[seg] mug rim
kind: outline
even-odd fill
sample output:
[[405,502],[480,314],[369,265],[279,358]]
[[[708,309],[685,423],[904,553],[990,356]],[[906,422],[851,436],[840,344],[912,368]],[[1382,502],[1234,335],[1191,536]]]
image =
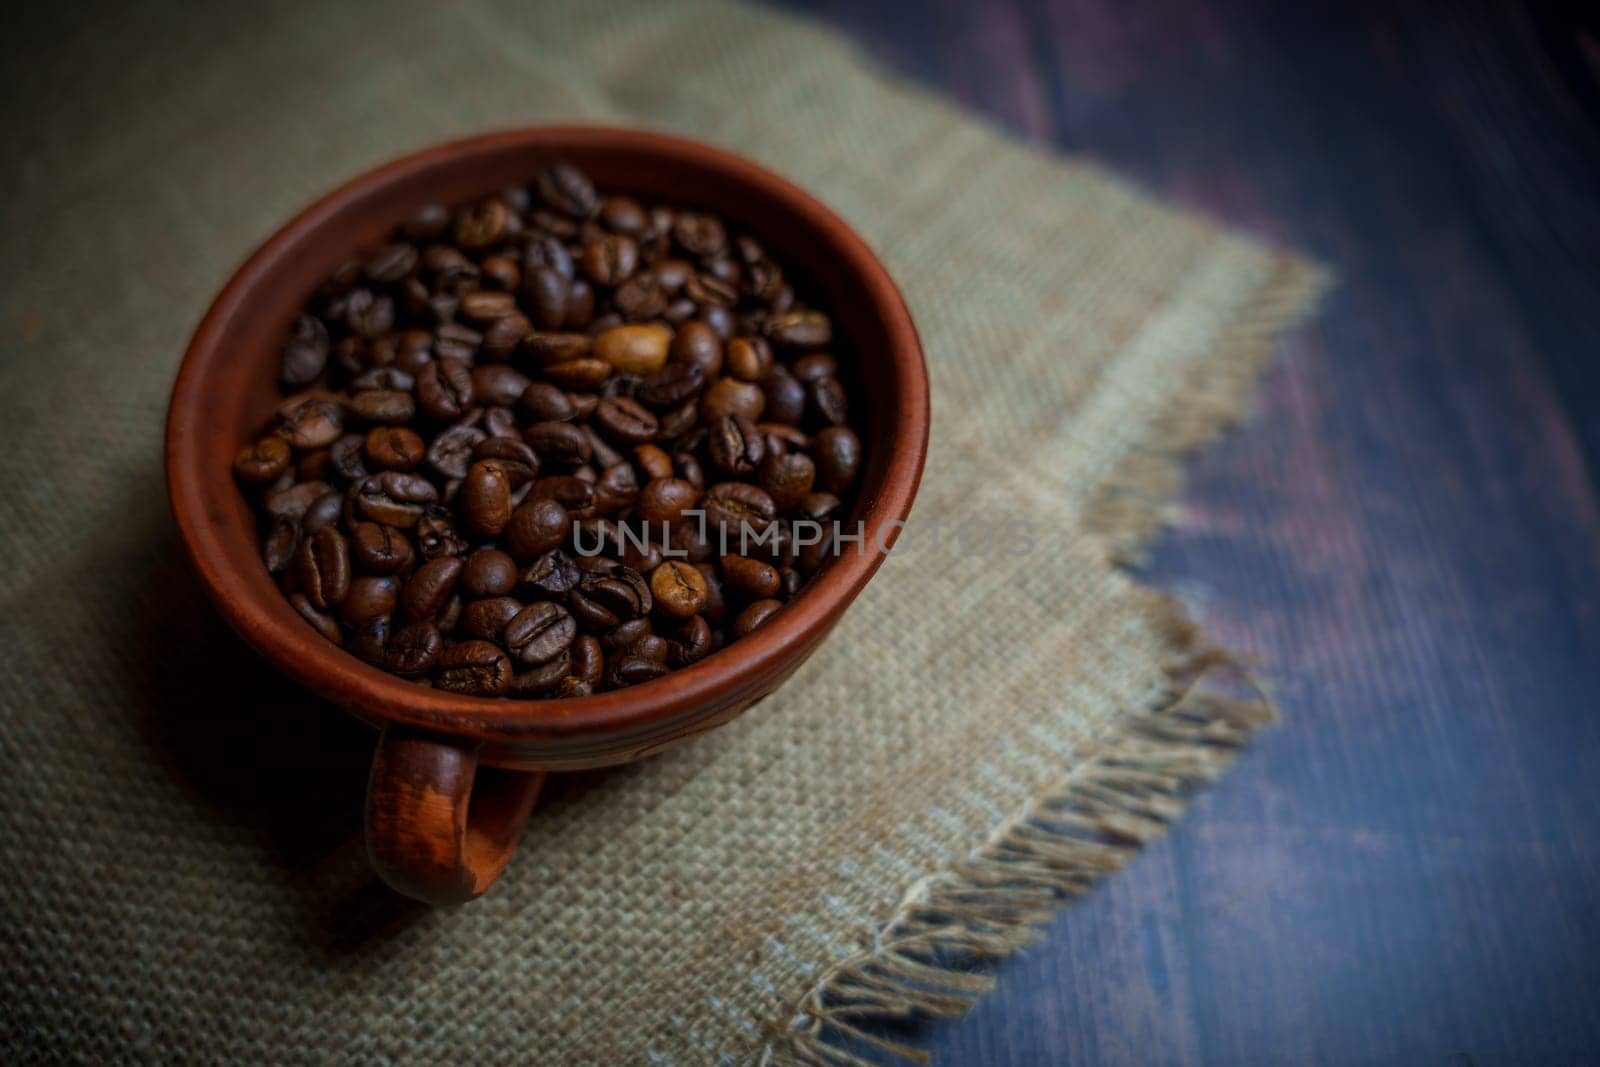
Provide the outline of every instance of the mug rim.
[[[168,409],[165,457],[169,501],[183,544],[212,601],[235,630],[268,660],[316,694],[374,720],[486,741],[523,741],[660,727],[739,690],[755,697],[794,666],[794,651],[815,645],[878,569],[909,512],[924,468],[929,432],[929,391],[921,345],[905,302],[885,268],[858,234],[821,202],[785,178],[724,149],[674,135],[622,127],[546,126],[497,131],[426,147],[364,172],[315,201],[267,238],[225,284],[195,331],[180,365]],[[875,355],[895,364],[888,431],[871,444],[891,450],[878,482],[861,486],[858,513],[865,550],[838,555],[766,624],[699,661],[641,685],[575,698],[525,700],[454,695],[382,671],[323,638],[302,621],[266,609],[240,579],[242,566],[262,566],[255,544],[211,519],[207,504],[222,482],[234,493],[230,454],[220,461],[203,443],[204,373],[217,358],[233,318],[291,249],[357,203],[424,170],[464,158],[518,149],[548,151],[602,149],[658,154],[715,171],[776,201],[826,247],[828,258],[847,262],[864,283],[862,298],[880,319],[889,344]]]

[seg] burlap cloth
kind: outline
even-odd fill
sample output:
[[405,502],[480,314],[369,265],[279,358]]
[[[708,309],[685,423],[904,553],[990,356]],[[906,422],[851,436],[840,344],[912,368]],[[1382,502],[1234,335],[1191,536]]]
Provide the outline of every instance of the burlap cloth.
[[[1115,568],[1157,526],[1178,456],[1239,413],[1272,333],[1304,312],[1319,283],[1309,267],[1157,205],[1097,170],[1021,146],[928,95],[874,74],[847,43],[806,23],[755,7],[632,3],[192,6],[181,13],[142,3],[97,13],[64,4],[5,34],[4,365],[0,373],[4,813],[0,820],[4,1039],[25,1055],[165,1060],[684,1063],[755,1058],[820,1061],[875,1049],[852,1030],[915,1008],[955,1013],[985,987],[969,958],[1002,954],[1179,810],[1183,786],[1216,771],[1267,709],[1187,685],[1219,660],[1166,602]],[[816,191],[869,239],[902,285],[925,341],[933,384],[933,443],[905,558],[891,560],[822,650],[780,693],[729,727],[647,763],[556,783],[499,886],[471,906],[433,913],[393,899],[368,875],[356,824],[370,735],[281,681],[225,631],[186,572],[165,507],[160,450],[166,394],[185,342],[215,291],[254,244],[329,185],[398,153],[470,131],[560,119],[655,125],[703,137],[762,161]],[[1042,532],[1032,553],[942,557],[925,543],[933,519],[954,523],[987,510],[1028,519]]]

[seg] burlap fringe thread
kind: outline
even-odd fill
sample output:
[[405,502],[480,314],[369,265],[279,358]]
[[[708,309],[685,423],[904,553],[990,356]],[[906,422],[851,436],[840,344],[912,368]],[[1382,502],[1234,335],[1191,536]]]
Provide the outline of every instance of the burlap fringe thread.
[[[1035,797],[967,859],[912,886],[869,948],[827,968],[793,1008],[787,1029],[770,1037],[757,1062],[818,1067],[874,1067],[862,1052],[927,1064],[928,1052],[862,1028],[863,1023],[961,1015],[994,986],[992,977],[971,971],[973,963],[997,960],[1033,942],[1064,903],[1084,894],[1099,877],[1117,869],[1183,811],[1185,791],[1220,774],[1259,726],[1278,717],[1270,696],[1238,658],[1208,643],[1177,601],[1151,591],[1153,617],[1169,630],[1182,658],[1167,669],[1172,685],[1156,705],[1123,718],[1078,759],[1067,780]],[[1163,523],[1165,508],[1181,484],[1181,457],[1220,434],[1244,411],[1278,332],[1308,316],[1330,283],[1327,274],[1286,258],[1259,294],[1250,316],[1223,333],[1159,423],[1151,449],[1130,458],[1096,496],[1087,516],[1089,528],[1106,539],[1109,557],[1130,563]],[[1250,684],[1249,696],[1226,695],[1207,686],[1221,671]]]

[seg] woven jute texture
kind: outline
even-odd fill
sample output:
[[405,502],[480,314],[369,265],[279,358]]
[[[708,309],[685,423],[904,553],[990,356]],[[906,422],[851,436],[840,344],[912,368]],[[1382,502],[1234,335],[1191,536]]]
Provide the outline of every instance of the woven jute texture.
[[[1024,147],[930,97],[873,72],[844,40],[777,12],[716,3],[125,5],[100,12],[60,4],[4,36],[5,168],[0,390],[3,662],[0,666],[0,964],[4,1041],[25,1058],[562,1063],[836,1062],[882,1054],[871,1017],[962,1010],[986,985],[972,958],[1000,956],[1178,812],[1186,787],[1218,770],[1268,709],[1203,684],[1226,661],[1169,604],[1116,569],[1159,523],[1179,456],[1238,415],[1273,334],[1305,311],[1320,284],[1314,269],[1160,206],[1095,169]],[[903,287],[926,344],[933,388],[933,442],[905,556],[890,560],[818,655],[779,693],[730,726],[644,764],[554,782],[517,857],[488,897],[457,910],[429,911],[394,899],[367,873],[357,823],[371,734],[281,681],[225,630],[186,571],[166,510],[160,458],[165,395],[191,329],[236,263],[293,211],[340,180],[406,150],[472,131],[550,121],[644,124],[700,136],[763,162],[815,191],[867,237]],[[985,513],[1028,521],[1030,550],[989,552],[958,524]]]

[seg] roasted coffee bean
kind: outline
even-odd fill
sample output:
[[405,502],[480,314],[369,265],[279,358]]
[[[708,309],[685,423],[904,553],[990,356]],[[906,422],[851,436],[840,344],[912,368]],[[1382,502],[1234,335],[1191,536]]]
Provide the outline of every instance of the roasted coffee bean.
[[509,235],[512,214],[508,206],[498,199],[490,198],[463,210],[456,217],[454,236],[457,244],[466,249],[475,250],[498,244]]
[[577,168],[565,163],[558,163],[541,170],[535,177],[534,190],[539,199],[552,210],[573,218],[586,219],[595,215],[600,209],[600,199],[590,179]]
[[518,571],[514,560],[505,552],[492,548],[482,548],[473,553],[466,559],[460,580],[460,589],[465,594],[474,597],[494,597],[505,596],[514,590],[518,581]]
[[393,633],[383,657],[383,666],[393,673],[405,675],[416,675],[428,673],[437,665],[445,646],[439,630],[431,622],[416,622],[402,627]]
[[447,506],[428,505],[412,531],[421,556],[428,561],[443,557],[464,555],[470,547],[457,532],[452,512]]
[[309,385],[321,375],[326,366],[331,348],[329,333],[321,319],[311,315],[301,315],[296,319],[289,338],[281,352],[279,381],[284,388],[295,389]]
[[484,640],[498,640],[506,626],[526,605],[511,596],[497,596],[473,601],[464,606],[460,625],[469,633]]
[[426,451],[425,443],[418,433],[403,426],[381,426],[369,432],[365,439],[364,450],[368,460],[375,469],[410,471],[422,462]]
[[720,566],[722,576],[729,585],[754,598],[769,598],[776,595],[780,586],[780,575],[776,568],[762,561],[735,555],[722,557]]
[[524,348],[543,364],[559,363],[588,356],[592,348],[593,339],[587,334],[572,332],[534,331],[524,338]]
[[601,434],[621,445],[633,445],[650,441],[659,430],[656,417],[636,400],[624,397],[601,400],[593,416],[593,424]]
[[465,424],[458,424],[441,432],[427,448],[426,457],[428,465],[438,474],[446,478],[464,478],[474,457],[476,447],[487,438],[487,434],[476,426]]
[[471,372],[474,397],[477,403],[488,406],[509,407],[516,403],[532,381],[527,376],[507,364],[488,364],[474,367]]
[[818,480],[823,489],[835,494],[845,491],[855,482],[861,462],[861,448],[859,440],[853,431],[844,426],[830,426],[817,435],[814,441],[814,449]]
[[760,484],[772,499],[779,512],[786,511],[795,506],[811,492],[816,474],[815,464],[809,456],[802,452],[772,453],[767,455],[760,468]]
[[502,634],[504,647],[524,664],[533,665],[545,663],[568,650],[577,634],[577,625],[572,616],[566,609],[552,602],[544,602],[531,605],[520,612],[507,623]]
[[724,377],[710,384],[702,398],[700,408],[702,420],[711,422],[729,415],[741,415],[753,421],[759,420],[763,415],[765,404],[765,396],[760,386],[754,383]]
[[757,337],[737,337],[726,346],[726,363],[728,374],[738,379],[751,382],[761,382],[772,372],[775,362],[771,346],[765,339]]
[[262,497],[263,510],[272,518],[289,518],[300,524],[309,507],[330,488],[324,481],[312,481],[289,485],[284,488],[270,491]]
[[328,447],[341,435],[343,422],[343,412],[336,401],[320,396],[309,396],[292,401],[286,408],[281,408],[278,431],[296,451],[307,451]]
[[685,619],[697,614],[704,608],[708,589],[703,575],[692,565],[681,561],[667,561],[656,567],[651,576],[650,585],[656,609],[674,618]]
[[810,383],[809,390],[811,407],[827,424],[842,425],[846,420],[848,412],[847,398],[842,384],[838,379],[831,377],[821,377]]
[[300,548],[302,533],[300,522],[293,517],[281,516],[274,519],[268,532],[263,541],[263,560],[270,574],[281,574],[295,558]]
[[240,450],[235,457],[234,470],[240,480],[249,484],[262,484],[270,482],[278,477],[288,468],[291,456],[290,446],[283,437],[267,436]]
[[827,315],[816,311],[792,311],[772,316],[766,323],[766,334],[774,343],[791,348],[813,349],[827,346],[832,340],[831,322]]
[[649,407],[661,410],[679,407],[699,395],[704,388],[706,379],[705,372],[695,363],[674,360],[665,365],[662,369],[644,378],[635,392],[635,399]]
[[524,433],[524,440],[538,455],[542,464],[571,467],[587,463],[591,457],[592,450],[588,437],[580,427],[570,422],[541,422],[530,426]]
[[514,510],[511,521],[504,532],[504,547],[516,560],[529,562],[546,552],[559,547],[566,541],[571,525],[571,519],[564,507],[555,501],[542,499],[530,499]]
[[394,610],[400,594],[400,580],[393,576],[364,575],[353,579],[340,607],[340,615],[344,622],[352,626],[359,626],[377,618],[390,616]]
[[414,528],[423,513],[424,507],[437,501],[438,493],[431,483],[419,476],[397,471],[389,471],[370,476],[355,487],[357,507],[363,517],[373,521],[401,528]]
[[403,569],[413,558],[412,545],[402,532],[392,527],[373,522],[362,522],[357,525],[351,535],[352,554],[356,566],[361,569],[379,575],[393,574]]
[[665,364],[672,337],[670,332],[664,327],[652,325],[626,325],[609,329],[595,337],[592,350],[597,357],[623,373],[646,375],[655,373]]
[[638,247],[632,239],[623,235],[607,234],[585,245],[582,254],[582,266],[587,277],[596,284],[607,287],[615,287],[632,274],[638,264]]
[[463,412],[473,404],[476,398],[471,368],[464,361],[452,358],[441,358],[425,365],[417,377],[416,400],[425,413],[436,420],[445,421],[460,418]]
[[734,636],[744,636],[766,622],[783,607],[783,603],[775,599],[763,599],[750,604],[737,617],[733,625]]
[[508,654],[494,643],[480,640],[470,640],[448,647],[440,653],[435,669],[434,685],[441,690],[467,695],[491,697],[504,695],[509,688],[513,674],[512,662]]
[[504,362],[510,360],[532,330],[532,322],[524,315],[514,312],[497,318],[485,328],[483,341],[479,349],[479,358],[493,362]]
[[700,505],[705,512],[705,521],[712,530],[722,530],[733,546],[739,544],[741,530],[747,528],[754,534],[762,533],[775,518],[776,508],[770,496],[757,486],[742,482],[727,482],[712,486],[703,496]]
[[[449,692],[564,699],[643,682],[696,661],[767,619],[843,546],[832,525],[861,479],[861,441],[854,433],[830,316],[806,302],[757,239],[730,230],[714,215],[599,193],[577,169],[557,163],[533,180],[461,208],[427,207],[387,239],[340,264],[287,333],[278,369],[285,398],[265,439],[235,455],[235,473],[263,517],[262,559],[309,623],[362,658]],[[797,523],[823,523],[822,542],[801,544]]]
[[751,420],[741,415],[729,415],[718,420],[709,427],[706,442],[707,450],[713,463],[725,473],[737,476],[748,475],[759,467],[765,457],[765,440]]
[[428,561],[417,568],[405,584],[401,599],[401,613],[409,621],[433,620],[443,609],[454,591],[464,565],[458,557],[445,556]]
[[296,593],[290,597],[291,604],[300,615],[317,630],[320,635],[336,644],[343,645],[343,633],[337,621],[330,615],[317,608],[306,594]]
[[351,414],[368,423],[397,426],[410,421],[415,413],[415,402],[410,393],[393,390],[370,390],[355,393],[347,403]]

